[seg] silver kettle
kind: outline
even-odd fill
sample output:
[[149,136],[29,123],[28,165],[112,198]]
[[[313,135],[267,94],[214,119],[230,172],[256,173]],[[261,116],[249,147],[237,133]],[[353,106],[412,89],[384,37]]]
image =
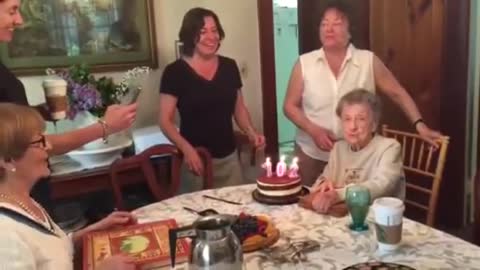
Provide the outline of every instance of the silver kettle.
[[189,261],[189,269],[208,270],[241,270],[243,266],[243,256],[242,245],[237,237],[231,229],[231,225],[236,221],[237,217],[232,215],[220,215],[211,215],[199,218],[190,226],[183,227],[169,230],[169,243],[172,269],[175,265],[175,260],[176,242],[178,238],[183,238],[188,237],[192,238]]

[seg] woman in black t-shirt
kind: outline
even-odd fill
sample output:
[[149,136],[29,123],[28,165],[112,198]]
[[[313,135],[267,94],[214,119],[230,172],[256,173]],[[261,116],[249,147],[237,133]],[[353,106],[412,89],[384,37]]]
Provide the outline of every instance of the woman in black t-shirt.
[[[182,58],[168,65],[163,72],[160,89],[159,124],[165,134],[185,154],[185,164],[190,171],[197,175],[203,175],[203,166],[201,160],[194,148],[200,146],[207,148],[214,158],[214,187],[239,184],[243,182],[239,161],[236,154],[232,117],[240,128],[247,134],[252,144],[256,147],[263,147],[266,139],[252,127],[249,113],[246,107],[240,90],[242,86],[239,70],[234,60],[223,56],[217,55],[217,51],[225,34],[216,14],[209,10],[201,8],[193,8],[185,14],[179,34],[179,39],[183,43],[182,52]],[[180,132],[176,127],[174,121],[176,107],[180,115]],[[189,180],[186,184],[190,186],[200,185],[193,180]]]

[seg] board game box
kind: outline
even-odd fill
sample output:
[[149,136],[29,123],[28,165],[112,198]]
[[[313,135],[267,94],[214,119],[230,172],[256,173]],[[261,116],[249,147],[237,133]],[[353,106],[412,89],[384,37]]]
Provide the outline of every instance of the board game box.
[[[124,254],[133,257],[139,270],[162,269],[162,267],[170,268],[170,255],[168,232],[170,228],[176,228],[178,223],[173,219],[169,219],[150,223],[139,224],[112,230],[92,232],[84,237],[83,244],[83,270],[94,270],[101,261],[108,257],[119,254]],[[179,263],[187,261],[189,253],[189,243],[184,239],[177,239],[176,262]]]

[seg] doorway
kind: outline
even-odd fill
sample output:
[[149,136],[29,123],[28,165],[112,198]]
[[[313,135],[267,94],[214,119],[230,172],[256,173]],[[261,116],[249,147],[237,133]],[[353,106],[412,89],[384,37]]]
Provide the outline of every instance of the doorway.
[[295,125],[287,118],[283,112],[283,104],[287,89],[291,71],[299,55],[299,40],[298,27],[297,4],[297,0],[273,0],[273,5],[274,35],[276,88],[276,98],[279,153],[288,156],[292,156],[294,147]]

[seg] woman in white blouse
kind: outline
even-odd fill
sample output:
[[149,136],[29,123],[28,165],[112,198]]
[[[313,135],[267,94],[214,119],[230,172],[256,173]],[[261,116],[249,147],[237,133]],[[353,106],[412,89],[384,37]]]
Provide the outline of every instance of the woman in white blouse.
[[[73,269],[73,258],[74,244],[80,243],[83,235],[91,231],[106,229],[113,226],[136,223],[135,217],[128,212],[114,212],[106,218],[84,229],[67,236],[52,220],[45,210],[30,197],[31,188],[40,178],[48,176],[50,172],[47,164],[48,156],[47,152],[51,147],[44,134],[45,122],[36,110],[29,107],[7,103],[0,103],[0,264],[0,269],[31,270],[66,270]],[[131,270],[135,269],[130,258],[117,256],[107,259],[95,270]]]
[[432,130],[423,122],[420,112],[412,99],[409,95],[379,58],[370,51],[357,49],[350,42],[351,37],[349,29],[350,25],[348,10],[342,1],[331,1],[324,11],[319,27],[319,32],[322,48],[302,55],[296,63],[293,69],[284,103],[284,113],[298,128],[297,132],[295,153],[299,158],[300,173],[305,185],[311,185],[318,175],[323,171],[334,143],[341,135],[340,125],[335,117],[335,108],[339,99],[347,93],[357,88],[363,88],[374,93],[377,88],[392,99],[405,113],[419,134],[425,139],[435,145],[434,140],[439,138],[442,134]]

